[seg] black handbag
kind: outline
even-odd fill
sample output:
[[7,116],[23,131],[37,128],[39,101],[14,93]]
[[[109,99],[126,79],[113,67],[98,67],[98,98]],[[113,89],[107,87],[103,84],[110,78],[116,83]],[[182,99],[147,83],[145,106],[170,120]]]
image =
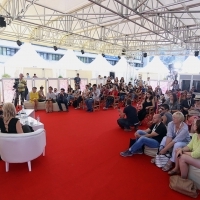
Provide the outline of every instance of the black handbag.
[[129,147],[130,148],[136,141],[136,139],[134,139],[130,138]]

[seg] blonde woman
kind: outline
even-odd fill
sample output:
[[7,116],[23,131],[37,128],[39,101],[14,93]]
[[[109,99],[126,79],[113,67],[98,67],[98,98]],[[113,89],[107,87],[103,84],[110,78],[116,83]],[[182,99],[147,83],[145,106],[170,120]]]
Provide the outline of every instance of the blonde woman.
[[188,145],[182,148],[178,148],[176,151],[176,163],[175,168],[168,172],[169,175],[175,175],[181,173],[181,177],[185,179],[187,178],[189,169],[189,165],[191,165],[197,168],[200,168],[200,120],[196,120],[194,124],[194,128],[196,132],[193,136],[192,139]]
[[23,133],[22,125],[21,124],[18,118],[15,118],[16,114],[16,111],[14,105],[11,103],[5,103],[3,106],[3,118],[0,118],[0,128],[2,133]]
[[175,153],[177,148],[181,148],[187,145],[190,141],[190,137],[187,124],[185,123],[184,122],[184,115],[180,112],[176,112],[172,115],[173,121],[168,123],[167,130],[167,136],[163,138],[163,139],[160,145],[164,147],[160,152],[161,156],[163,154],[165,154],[172,149],[172,156],[166,164],[162,169],[164,171],[169,171],[172,167],[172,166],[175,161],[175,157],[176,153]]

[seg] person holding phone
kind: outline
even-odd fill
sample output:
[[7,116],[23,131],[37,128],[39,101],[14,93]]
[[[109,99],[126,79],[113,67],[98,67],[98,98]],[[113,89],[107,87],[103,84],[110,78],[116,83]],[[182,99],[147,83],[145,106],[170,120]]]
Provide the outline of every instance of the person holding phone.
[[192,139],[188,145],[182,148],[180,148],[176,149],[176,155],[175,168],[168,172],[169,175],[175,175],[181,173],[181,177],[185,179],[187,178],[189,169],[189,165],[191,165],[197,168],[200,168],[200,121],[199,119],[194,122],[194,128],[196,131],[196,132],[192,137]]

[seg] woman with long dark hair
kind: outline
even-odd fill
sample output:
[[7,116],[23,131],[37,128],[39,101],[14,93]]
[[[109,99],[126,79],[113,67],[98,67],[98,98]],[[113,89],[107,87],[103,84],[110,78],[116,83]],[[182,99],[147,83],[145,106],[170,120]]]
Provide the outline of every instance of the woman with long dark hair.
[[167,99],[165,103],[166,104],[170,105],[169,106],[169,109],[171,113],[172,113],[176,112],[180,110],[180,105],[177,98],[176,94],[172,93],[169,97],[168,101]]
[[144,119],[147,113],[147,111],[149,108],[153,108],[155,107],[155,103],[154,98],[152,92],[148,92],[147,91],[146,96],[141,106],[142,109],[138,112],[138,118],[140,122]]

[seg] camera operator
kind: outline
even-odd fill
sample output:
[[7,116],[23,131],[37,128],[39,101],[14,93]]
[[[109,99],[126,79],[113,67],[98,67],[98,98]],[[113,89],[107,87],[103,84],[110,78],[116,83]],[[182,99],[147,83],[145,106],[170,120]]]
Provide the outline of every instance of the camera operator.
[[21,96],[21,105],[23,105],[25,97],[25,92],[27,84],[26,79],[25,81],[23,77],[25,76],[21,73],[19,75],[19,80],[15,80],[14,86],[13,86],[16,91],[15,106],[16,107],[19,101],[19,96]]

